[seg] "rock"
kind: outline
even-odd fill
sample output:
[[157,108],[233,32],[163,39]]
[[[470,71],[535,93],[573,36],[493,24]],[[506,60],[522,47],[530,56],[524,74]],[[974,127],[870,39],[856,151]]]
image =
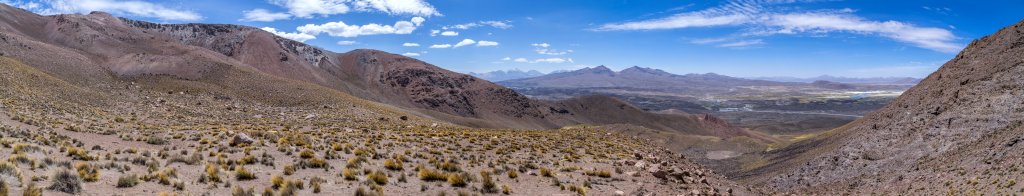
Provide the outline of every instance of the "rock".
[[[653,164],[651,165],[647,168],[647,170],[648,172],[653,173],[658,172],[663,170],[659,169],[662,168],[658,165]],[[668,172],[666,171],[665,171],[666,173]]]
[[620,190],[616,190],[615,192],[615,196],[616,195],[620,196],[625,195],[625,192]]
[[637,177],[641,176],[639,174],[639,172],[634,171],[630,171],[628,172],[624,172],[625,175],[630,176]]
[[235,134],[229,144],[231,146],[237,146],[243,144],[250,144],[255,142],[255,140],[251,138],[251,137],[244,133]]
[[658,178],[662,179],[666,179],[668,172],[663,170],[657,170],[659,171],[652,172],[652,175]]
[[645,168],[646,165],[647,164],[642,161],[639,161],[633,165],[635,167],[641,169]]
[[635,151],[634,156],[636,159],[637,160],[642,160],[643,158],[642,154],[638,152],[636,152]]
[[623,161],[624,165],[635,165],[636,163],[636,161],[630,160],[625,160]]
[[305,116],[304,119],[308,120],[309,119],[315,118],[317,116],[314,114],[309,114]]

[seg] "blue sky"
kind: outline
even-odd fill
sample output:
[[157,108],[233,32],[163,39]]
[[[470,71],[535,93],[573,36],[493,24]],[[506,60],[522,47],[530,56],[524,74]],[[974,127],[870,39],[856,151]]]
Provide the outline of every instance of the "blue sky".
[[652,67],[679,74],[711,72],[735,76],[786,76],[807,77],[821,75],[864,77],[879,76],[925,76],[949,59],[972,40],[1024,19],[1024,1],[874,1],[756,0],[710,1],[559,0],[553,1],[505,1],[471,0],[430,1],[412,0],[233,0],[209,1],[143,0],[0,0],[2,2],[43,14],[82,13],[98,10],[124,17],[163,23],[226,23],[253,26],[333,51],[342,52],[360,48],[371,48],[415,57],[444,68],[461,72],[481,72],[512,69],[550,71],[605,65],[613,69],[621,69],[633,66]]

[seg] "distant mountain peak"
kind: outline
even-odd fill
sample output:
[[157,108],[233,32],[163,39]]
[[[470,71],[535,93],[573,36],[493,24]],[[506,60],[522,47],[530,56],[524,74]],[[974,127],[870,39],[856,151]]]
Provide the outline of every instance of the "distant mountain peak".
[[674,75],[672,74],[659,69],[641,67],[637,66],[633,66],[618,72],[621,74],[626,74],[633,73],[644,74],[665,75]]

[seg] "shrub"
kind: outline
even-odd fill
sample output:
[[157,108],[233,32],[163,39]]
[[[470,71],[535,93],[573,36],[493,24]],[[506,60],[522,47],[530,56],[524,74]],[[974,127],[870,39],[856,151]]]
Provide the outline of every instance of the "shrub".
[[22,181],[22,175],[20,171],[15,164],[5,161],[0,161],[0,175],[12,177],[18,179],[18,180],[19,185]]
[[7,184],[2,180],[0,180],[0,195],[5,196],[9,195],[10,190]]
[[308,159],[313,158],[315,157],[315,153],[312,151],[308,149],[306,149],[299,153],[300,158],[304,159]]
[[463,176],[458,174],[452,173],[454,174],[448,174],[447,179],[448,183],[452,186],[457,187],[463,187],[467,185],[467,183]]
[[240,165],[237,165],[235,169],[236,175],[236,179],[240,181],[253,180],[257,178],[254,173],[253,173],[249,171],[244,167]]
[[66,151],[67,151],[68,156],[72,157],[75,160],[77,160],[90,161],[95,159],[93,157],[89,155],[87,151],[83,149],[74,147],[67,147]]
[[217,166],[212,164],[207,164],[205,167],[205,174],[208,179],[212,182],[217,183],[217,182],[221,182],[221,179],[219,174],[221,169]]
[[311,168],[327,168],[328,166],[327,160],[318,158],[312,158],[314,159],[309,159],[308,163],[305,165]]
[[512,193],[511,188],[507,185],[502,185],[502,193],[508,195]]
[[29,183],[23,192],[23,196],[42,196],[42,189],[36,186],[35,183]]
[[587,191],[587,188],[580,186],[570,186],[569,189],[570,191],[578,193],[580,195],[586,195]]
[[253,188],[245,189],[238,186],[236,186],[232,188],[231,195],[234,196],[256,196],[256,195]]
[[460,171],[460,169],[457,163],[450,161],[445,161],[438,166],[438,168],[448,172],[456,172]]
[[441,172],[435,171],[425,168],[421,168],[419,169],[419,173],[418,175],[421,180],[428,181],[441,181],[448,180],[448,176]]
[[146,139],[146,143],[153,145],[163,145],[168,143],[168,142],[165,138],[157,136],[150,136]]
[[273,175],[271,178],[272,188],[275,189],[279,189],[284,184],[285,180],[284,178],[278,175]]
[[541,168],[540,170],[540,174],[544,177],[553,177],[553,175],[552,171],[546,168]]
[[398,171],[403,169],[403,166],[401,161],[390,159],[388,159],[384,161],[384,167],[390,170]]
[[342,171],[342,175],[345,180],[353,181],[358,179],[356,175],[357,175],[357,172],[352,169],[348,168],[344,168]]
[[64,169],[58,169],[54,174],[52,178],[52,184],[47,188],[51,190],[72,194],[76,194],[80,193],[82,189],[81,185],[81,181],[78,175],[68,170]]
[[99,173],[98,169],[94,166],[86,163],[80,163],[76,164],[75,169],[77,170],[78,174],[84,181],[89,182],[94,182],[98,180],[99,178]]
[[511,179],[516,179],[518,176],[518,172],[517,172],[514,170],[510,170],[507,172],[507,176]]
[[497,192],[497,187],[495,183],[493,181],[489,172],[485,171],[481,171],[480,173],[482,180],[482,191],[486,193],[492,193]]
[[291,175],[295,173],[296,169],[294,165],[286,165],[285,167],[284,165],[283,171],[284,175]]
[[388,182],[388,178],[386,174],[382,172],[378,171],[373,171],[375,172],[370,173],[367,177],[368,180],[379,185],[386,185]]
[[123,175],[119,177],[116,185],[117,188],[128,188],[136,186],[139,182],[139,180],[137,176],[133,174],[129,175]]
[[595,169],[595,170],[585,172],[585,175],[592,176],[597,176],[603,178],[609,178],[611,177],[611,173],[608,171],[599,171]]
[[300,188],[301,184],[300,185],[301,181],[297,183],[291,181],[287,181],[281,186],[283,186],[280,190],[278,194],[278,196],[292,196],[296,195],[296,191]]

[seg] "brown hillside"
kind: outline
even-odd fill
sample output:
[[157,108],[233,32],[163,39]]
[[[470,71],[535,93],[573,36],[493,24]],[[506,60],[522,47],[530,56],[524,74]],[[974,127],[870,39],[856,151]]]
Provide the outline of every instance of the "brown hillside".
[[925,195],[982,193],[1017,194],[1022,186],[1019,181],[1024,180],[1020,167],[1024,166],[1024,145],[1020,145],[1024,129],[1020,126],[1024,118],[1024,81],[1020,76],[1024,74],[1024,20],[973,42],[958,55],[886,107],[821,137],[805,141],[775,152],[775,163],[752,171],[746,180],[783,191],[830,193],[850,192],[857,194],[920,194]]

